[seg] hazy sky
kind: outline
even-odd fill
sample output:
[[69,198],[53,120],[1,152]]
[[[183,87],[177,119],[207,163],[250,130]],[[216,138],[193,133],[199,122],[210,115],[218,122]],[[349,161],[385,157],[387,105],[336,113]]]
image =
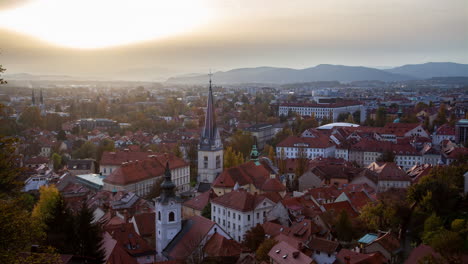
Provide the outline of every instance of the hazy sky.
[[0,0],[0,64],[7,68],[7,73],[27,72],[38,74],[67,74],[72,75],[154,79],[177,73],[206,72],[210,69],[223,70],[239,67],[272,66],[303,68],[325,63],[332,64],[375,66],[392,66],[433,61],[447,61],[468,63],[468,1],[462,0],[285,0],[200,0],[147,0],[23,0]]

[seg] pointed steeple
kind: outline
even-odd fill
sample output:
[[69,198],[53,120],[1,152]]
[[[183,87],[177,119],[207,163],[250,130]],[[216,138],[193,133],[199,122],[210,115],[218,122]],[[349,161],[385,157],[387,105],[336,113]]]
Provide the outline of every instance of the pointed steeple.
[[208,149],[212,149],[219,148],[221,143],[219,133],[216,125],[214,109],[214,102],[212,88],[212,82],[211,78],[212,74],[210,72],[209,85],[209,92],[207,102],[207,106],[205,118],[205,123],[202,131],[201,136],[200,148]]
[[176,186],[175,185],[172,181],[171,178],[171,173],[169,165],[169,163],[167,160],[164,176],[164,180],[162,184],[161,185],[162,192],[160,198],[162,203],[163,202],[167,201],[170,198],[175,197],[175,193],[174,191]]
[[34,106],[36,104],[35,100],[35,96],[34,89],[32,89],[32,105]]

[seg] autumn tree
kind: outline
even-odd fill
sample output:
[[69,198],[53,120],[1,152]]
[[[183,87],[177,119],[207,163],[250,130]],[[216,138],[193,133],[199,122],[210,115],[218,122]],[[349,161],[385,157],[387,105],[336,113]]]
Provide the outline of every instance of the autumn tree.
[[161,178],[158,178],[152,186],[149,193],[146,195],[145,199],[149,200],[150,201],[155,198],[159,197],[161,194],[162,188],[161,190],[161,185],[163,181],[163,180],[162,176]]
[[249,156],[253,143],[254,145],[254,140],[251,134],[249,133],[245,133],[240,130],[238,130],[231,136],[229,145],[234,151],[239,152],[245,157]]
[[62,157],[57,153],[53,153],[51,157],[53,162],[53,167],[55,171],[58,171],[61,167],[62,161]]
[[209,201],[208,203],[203,209],[201,213],[202,216],[206,218],[211,220],[211,204]]
[[258,224],[257,225],[246,232],[244,236],[243,245],[248,248],[252,251],[255,252],[263,241],[265,240],[265,232],[262,226],[263,225]]
[[383,107],[379,107],[376,112],[375,125],[375,126],[380,127],[386,126],[385,125],[387,121],[387,112],[385,108]]
[[0,199],[4,199],[13,196],[17,196],[19,192],[23,185],[23,183],[18,179],[21,173],[22,169],[18,168],[17,163],[18,165],[19,157],[15,155],[16,149],[16,144],[18,144],[18,140],[16,138],[6,137],[0,136]]
[[[104,152],[110,152],[115,151],[115,143],[113,140],[109,139],[105,139],[101,141],[100,142],[96,150],[96,160],[100,160]],[[90,151],[93,149],[91,148],[93,147],[89,146],[91,150]],[[91,155],[91,153],[86,154],[89,155]],[[94,144],[93,145],[94,147]],[[87,147],[88,149],[88,146]]]
[[378,162],[394,162],[395,158],[395,154],[391,151],[385,151],[375,160]]
[[243,163],[244,161],[244,159],[242,153],[236,151],[230,146],[228,146],[225,151],[223,157],[224,158],[223,162],[224,168],[231,168],[239,165]]
[[91,158],[95,159],[97,155],[97,147],[92,142],[88,141],[87,141],[76,150],[72,153],[72,156],[76,159],[82,159]]
[[21,114],[18,121],[19,123],[28,128],[31,128],[42,127],[43,123],[42,124],[42,119],[39,108],[34,106],[33,106],[26,108]]
[[268,262],[270,258],[269,258],[268,254],[271,249],[278,243],[277,241],[271,238],[265,240],[261,243],[256,251],[256,259],[260,262],[265,261],[263,262]]

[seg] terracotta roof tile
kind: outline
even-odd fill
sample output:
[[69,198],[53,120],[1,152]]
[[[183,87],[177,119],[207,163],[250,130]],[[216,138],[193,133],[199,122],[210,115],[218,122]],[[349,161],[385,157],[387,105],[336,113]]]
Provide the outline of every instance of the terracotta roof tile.
[[232,239],[228,239],[218,233],[214,233],[207,242],[204,247],[204,251],[208,256],[215,257],[239,256],[241,252],[241,245],[236,241]]
[[183,203],[184,206],[192,208],[200,211],[209,203],[211,199],[215,198],[218,196],[211,190],[209,190]]
[[327,211],[334,211],[335,214],[337,214],[341,213],[342,210],[346,211],[346,212],[350,218],[354,218],[358,216],[358,212],[353,207],[350,202],[346,200],[346,201],[337,202],[324,204],[323,205]]
[[349,258],[349,264],[381,264],[386,262],[387,261],[383,255],[379,252],[369,253],[367,254],[355,252],[348,249],[341,249],[337,255],[337,259],[342,263],[347,263],[345,258]]
[[310,241],[309,243],[309,247],[314,250],[327,253],[330,254],[332,254],[338,250],[339,244],[338,242],[325,239],[317,237],[313,237]]

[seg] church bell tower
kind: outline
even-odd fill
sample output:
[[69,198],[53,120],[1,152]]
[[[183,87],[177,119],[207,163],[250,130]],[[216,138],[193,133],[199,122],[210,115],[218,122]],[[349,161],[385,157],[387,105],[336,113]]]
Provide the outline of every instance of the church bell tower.
[[212,183],[215,179],[223,170],[223,147],[218,129],[216,125],[214,109],[214,102],[212,88],[211,74],[210,72],[209,89],[205,119],[205,123],[201,133],[200,141],[198,147],[198,181],[203,182]]
[[162,252],[182,228],[182,211],[181,207],[182,203],[182,199],[175,194],[175,185],[171,179],[171,172],[167,161],[166,166],[164,180],[161,186],[162,192],[160,196],[155,199],[156,220],[156,246],[157,256],[161,259],[166,259]]

